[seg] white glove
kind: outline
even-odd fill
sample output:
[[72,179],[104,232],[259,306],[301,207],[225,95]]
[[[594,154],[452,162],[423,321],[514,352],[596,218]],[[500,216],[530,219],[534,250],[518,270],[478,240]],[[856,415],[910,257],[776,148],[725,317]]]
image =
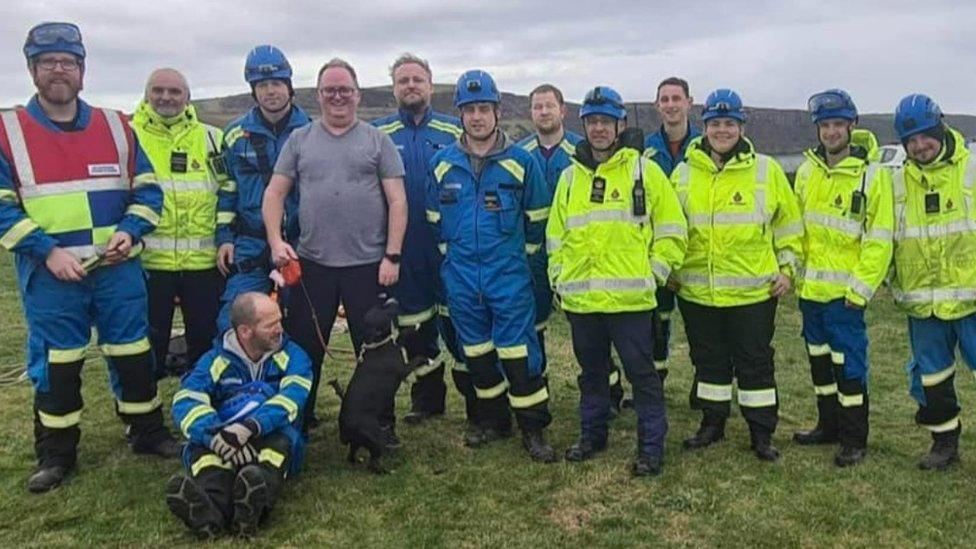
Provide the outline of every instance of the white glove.
[[251,444],[245,444],[242,448],[232,455],[229,462],[237,468],[256,462],[258,458],[258,452]]

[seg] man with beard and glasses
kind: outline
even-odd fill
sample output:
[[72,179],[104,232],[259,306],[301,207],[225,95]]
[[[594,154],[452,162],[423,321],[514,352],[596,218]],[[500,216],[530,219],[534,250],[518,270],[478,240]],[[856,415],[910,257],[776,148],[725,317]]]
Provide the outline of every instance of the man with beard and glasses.
[[457,337],[450,320],[438,274],[441,258],[432,234],[425,220],[425,193],[428,165],[434,154],[454,143],[461,134],[460,121],[456,118],[433,110],[430,105],[433,92],[432,74],[428,61],[406,52],[395,60],[391,69],[394,96],[398,106],[397,113],[372,121],[373,125],[389,135],[399,151],[405,167],[404,181],[408,208],[408,220],[400,266],[400,277],[393,291],[401,306],[397,321],[400,326],[415,326],[426,341],[425,352],[428,363],[415,370],[416,379],[411,387],[411,409],[403,418],[408,423],[414,424],[444,413],[446,392],[444,380],[444,361],[439,358],[438,331],[454,360],[452,375],[455,385],[465,398],[468,420],[474,422],[476,414],[474,389],[462,355],[457,346]]
[[803,242],[805,263],[798,281],[799,306],[803,317],[803,335],[806,342],[817,405],[818,421],[813,429],[794,433],[794,441],[803,445],[841,443],[833,462],[839,467],[855,466],[865,458],[868,432],[868,339],[864,320],[865,308],[887,273],[892,253],[893,208],[890,174],[876,162],[877,141],[869,131],[855,129],[859,113],[849,94],[840,89],[830,89],[812,96],[808,102],[811,118],[817,129],[819,145],[804,152],[806,159],[797,171],[794,187],[804,219],[805,231]]
[[[273,260],[277,265],[300,260],[304,281],[302,298],[291,300],[287,331],[311,356],[314,381],[305,412],[306,419],[313,417],[323,360],[334,320],[341,302],[346,312],[353,348],[359,353],[366,332],[365,315],[378,301],[385,288],[396,284],[399,277],[402,245],[407,223],[407,200],[403,184],[404,166],[393,142],[386,133],[358,119],[357,112],[361,94],[354,68],[344,60],[332,59],[321,67],[317,80],[317,95],[322,117],[320,121],[294,132],[275,164],[273,176],[266,191],[262,211]],[[286,198],[298,192],[298,222],[300,229],[297,247],[293,247],[279,229],[285,212]],[[396,449],[400,444],[394,430],[394,404],[392,394],[381,421],[387,447]]]
[[38,469],[27,479],[30,492],[45,492],[59,485],[76,465],[82,407],[81,374],[93,326],[97,329],[100,348],[107,362],[118,415],[126,424],[127,437],[135,452],[176,458],[182,448],[164,427],[154,374],[147,319],[147,290],[140,260],[141,238],[156,229],[164,199],[148,159],[122,113],[93,107],[78,98],[86,68],[86,53],[79,28],[75,24],[58,22],[38,24],[29,31],[23,50],[37,93],[24,108],[4,112],[0,118],[0,245],[15,253],[15,268],[27,323],[27,371],[34,388],[34,432]]

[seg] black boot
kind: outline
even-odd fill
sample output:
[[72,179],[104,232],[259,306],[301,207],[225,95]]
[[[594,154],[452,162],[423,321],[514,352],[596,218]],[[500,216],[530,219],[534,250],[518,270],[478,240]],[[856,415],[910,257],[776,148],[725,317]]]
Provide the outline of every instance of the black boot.
[[839,438],[838,431],[838,404],[836,395],[817,396],[818,420],[816,426],[812,429],[797,432],[792,436],[795,443],[802,445],[809,445],[832,444],[838,442]]
[[847,467],[857,465],[865,459],[866,455],[866,448],[850,446],[842,446],[839,452],[835,455],[834,462],[837,467]]
[[65,479],[74,468],[60,465],[51,465],[40,467],[31,474],[27,482],[27,488],[32,493],[43,493],[51,490],[61,485]]
[[180,458],[187,443],[179,441],[168,435],[153,444],[144,447],[133,445],[133,452],[137,454],[154,455],[167,459],[175,459]]
[[196,484],[193,479],[183,474],[178,474],[170,478],[166,487],[166,503],[171,512],[181,520],[195,537],[202,540],[210,540],[215,538],[222,532],[224,525],[224,519],[223,515],[214,503],[201,487]]
[[632,474],[637,477],[648,476],[656,476],[660,474],[663,463],[661,457],[654,455],[639,453],[632,465]]
[[482,447],[492,442],[512,437],[512,431],[510,426],[507,428],[500,428],[484,423],[479,424],[473,423],[469,427],[464,436],[464,440],[465,446],[472,448]]
[[750,430],[751,446],[757,458],[762,461],[775,461],[779,459],[780,455],[779,451],[771,443],[771,433],[763,429],[757,428],[750,426]]
[[588,460],[595,456],[595,454],[605,449],[607,443],[598,444],[589,439],[581,438],[567,449],[565,453],[565,460],[573,462],[580,462]]
[[703,448],[720,441],[724,440],[725,419],[704,416],[697,432],[694,436],[683,441],[683,445],[685,449],[694,449]]
[[266,516],[271,504],[270,488],[265,477],[265,473],[259,465],[247,465],[238,471],[233,487],[234,507],[233,525],[232,530],[236,535],[245,536],[253,536],[257,531],[258,526]]
[[958,443],[961,427],[958,427],[951,431],[943,433],[933,433],[933,442],[929,454],[922,459],[918,464],[920,469],[927,470],[945,470],[959,460],[958,449]]
[[795,432],[793,436],[793,441],[801,445],[809,445],[832,444],[838,442],[838,436],[836,430],[832,431],[824,428],[819,422],[813,429]]
[[529,454],[532,460],[537,462],[548,463],[556,462],[558,458],[553,448],[546,440],[542,429],[536,430],[523,430],[522,435],[522,442],[523,446]]
[[415,404],[404,416],[403,421],[410,425],[417,425],[423,423],[423,422],[436,416],[443,415],[443,412],[429,412],[423,409],[418,405]]

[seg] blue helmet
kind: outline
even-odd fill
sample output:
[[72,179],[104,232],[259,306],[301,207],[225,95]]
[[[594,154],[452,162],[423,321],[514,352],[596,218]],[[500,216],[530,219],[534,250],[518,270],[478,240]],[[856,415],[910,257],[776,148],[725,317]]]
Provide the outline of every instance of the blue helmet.
[[907,96],[900,101],[896,109],[894,119],[894,128],[902,143],[914,135],[936,127],[940,125],[943,114],[939,106],[928,96],[916,93]]
[[253,48],[249,53],[246,60],[244,71],[245,80],[252,86],[263,80],[276,79],[287,81],[290,86],[292,75],[292,69],[284,53],[276,47],[271,45],[260,45]]
[[612,88],[605,86],[597,86],[587,92],[582,103],[579,114],[581,119],[594,114],[599,114],[608,116],[618,120],[626,119],[627,114],[627,110],[623,103],[623,100],[620,94]]
[[86,58],[86,51],[83,44],[79,27],[73,23],[59,22],[46,22],[34,26],[28,33],[23,49],[24,54],[28,61],[43,53],[60,52],[73,54],[82,60]]
[[743,104],[739,95],[734,91],[724,88],[716,90],[709,94],[705,102],[702,113],[702,121],[705,122],[715,118],[731,118],[741,122],[745,122],[747,118],[743,110]]
[[243,420],[268,399],[277,393],[268,383],[261,381],[255,381],[243,385],[228,398],[224,399],[219,405],[217,413],[222,424],[229,424]]
[[454,97],[454,103],[455,107],[459,108],[467,104],[479,102],[500,103],[501,97],[496,85],[491,75],[484,71],[480,70],[469,70],[462,74],[458,79]]
[[856,121],[858,117],[858,112],[856,106],[848,93],[840,89],[828,89],[828,90],[815,94],[808,99],[808,108],[811,118],[814,123],[818,123],[822,120],[838,118],[852,121]]

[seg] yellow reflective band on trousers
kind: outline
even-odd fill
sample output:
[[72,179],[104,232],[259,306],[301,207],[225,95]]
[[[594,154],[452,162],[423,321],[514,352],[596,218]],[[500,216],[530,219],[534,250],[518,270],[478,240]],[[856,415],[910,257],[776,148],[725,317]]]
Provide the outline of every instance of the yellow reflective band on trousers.
[[282,378],[278,388],[283,389],[290,385],[298,385],[310,391],[312,387],[312,382],[310,379],[297,375],[290,375]]
[[668,363],[665,361],[654,361],[654,366],[656,371],[661,371],[668,370]]
[[509,387],[508,380],[504,380],[491,388],[480,388],[476,386],[475,389],[477,398],[488,400],[496,398],[504,394]]
[[844,365],[845,361],[845,357],[844,353],[831,350],[830,357],[831,355],[831,360],[832,364],[837,365]]
[[839,405],[846,408],[851,407],[862,406],[864,403],[864,395],[861,393],[850,395],[838,392],[837,397]]
[[833,395],[838,393],[838,386],[835,382],[830,384],[816,386],[818,385],[814,385],[814,391],[817,396],[826,396]]
[[221,458],[214,454],[204,454],[194,462],[191,465],[191,475],[195,477],[205,468],[210,467],[215,467],[228,470],[233,470],[233,466],[231,464],[224,462]]
[[44,427],[55,429],[62,429],[71,427],[80,424],[81,410],[71,412],[61,415],[57,415],[48,413],[38,410],[38,416],[41,423]]
[[80,348],[66,349],[48,349],[48,362],[52,364],[61,364],[77,362],[84,360],[87,348],[88,347],[78,347]]
[[285,460],[285,455],[271,448],[264,448],[259,452],[258,461],[261,463],[267,463],[278,469],[280,469]]
[[180,424],[180,430],[185,437],[189,438],[189,430],[193,423],[199,419],[209,414],[216,414],[215,410],[208,404],[201,404],[191,409],[184,417]]
[[158,395],[150,401],[146,402],[128,402],[120,400],[117,401],[118,412],[122,414],[133,415],[145,414],[155,410],[161,406],[162,402]]
[[443,365],[443,362],[439,360],[434,360],[428,359],[426,364],[417,368],[412,372],[415,378],[423,377],[429,375],[434,372]]
[[133,342],[121,344],[103,344],[100,346],[102,353],[108,356],[130,356],[148,352],[150,351],[150,344],[147,338],[143,338]]
[[698,381],[696,389],[696,397],[700,399],[716,402],[727,402],[732,400],[732,385],[706,383]]
[[620,383],[620,373],[618,369],[614,369],[608,376],[608,383],[612,386]]
[[776,393],[775,389],[744,390],[740,388],[738,392],[738,402],[740,406],[753,408],[773,406],[776,405]]
[[921,424],[921,426],[933,433],[942,433],[956,430],[960,425],[958,416],[944,423],[935,425],[925,424]]
[[498,355],[500,359],[515,359],[524,358],[528,356],[527,344],[508,347],[498,347],[497,349]]
[[435,306],[414,314],[397,315],[397,324],[400,326],[418,326],[431,319],[436,315],[436,306]]
[[463,351],[466,357],[471,358],[479,357],[489,353],[495,349],[494,343],[492,341],[488,341],[479,344],[469,345],[463,345]]
[[516,409],[525,409],[547,401],[549,397],[547,389],[544,385],[538,390],[530,395],[522,396],[513,395],[509,390],[508,398],[511,408]]
[[921,380],[923,387],[933,387],[945,381],[954,375],[956,370],[955,364],[949,367],[935,373],[921,375]]
[[807,347],[809,356],[814,357],[825,356],[830,354],[831,350],[828,344],[808,344]]
[[265,405],[275,405],[285,409],[287,413],[288,420],[292,422],[296,420],[298,416],[299,410],[297,403],[282,394],[279,394],[265,401]]

